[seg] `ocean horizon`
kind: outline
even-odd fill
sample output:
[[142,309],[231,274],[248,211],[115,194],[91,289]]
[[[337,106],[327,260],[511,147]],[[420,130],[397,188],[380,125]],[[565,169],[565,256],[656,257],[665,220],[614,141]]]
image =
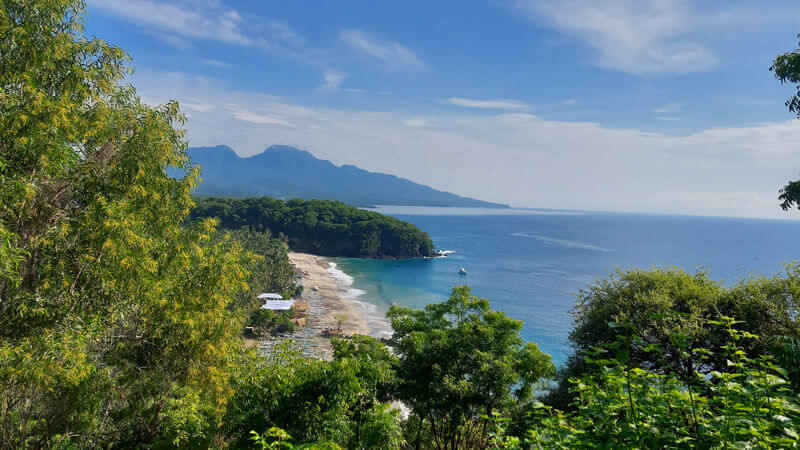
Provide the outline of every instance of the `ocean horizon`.
[[[526,209],[442,208],[418,207],[379,207],[372,210],[411,222],[431,235],[437,249],[448,252],[447,257],[397,260],[330,258],[332,275],[349,288],[348,297],[361,303],[375,335],[388,336],[391,332],[383,315],[392,304],[417,308],[446,299],[453,286],[468,284],[475,295],[489,299],[493,308],[523,322],[522,339],[535,342],[560,365],[571,352],[567,339],[572,326],[571,311],[576,301],[575,294],[597,280],[607,277],[619,269],[662,267],[679,267],[689,272],[704,270],[714,279],[728,286],[740,278],[779,273],[784,265],[800,256],[800,243],[795,238],[800,232],[800,221],[769,219]],[[467,275],[458,274],[460,267],[466,268]]]

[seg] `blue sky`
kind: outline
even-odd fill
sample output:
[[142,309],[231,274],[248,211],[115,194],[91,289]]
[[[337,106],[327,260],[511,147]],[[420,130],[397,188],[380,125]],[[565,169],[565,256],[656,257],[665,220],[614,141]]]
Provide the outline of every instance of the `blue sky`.
[[291,144],[330,160],[394,174],[457,193],[521,206],[765,217],[795,217],[779,211],[775,198],[780,185],[800,172],[800,124],[782,107],[793,88],[779,85],[767,70],[775,54],[794,49],[800,29],[800,3],[795,1],[563,0],[392,2],[358,1],[317,2],[189,0],[88,0],[87,31],[129,51],[136,71],[131,80],[149,102],[177,99],[191,119],[187,125],[191,145],[228,144],[242,155],[256,154],[271,144]]

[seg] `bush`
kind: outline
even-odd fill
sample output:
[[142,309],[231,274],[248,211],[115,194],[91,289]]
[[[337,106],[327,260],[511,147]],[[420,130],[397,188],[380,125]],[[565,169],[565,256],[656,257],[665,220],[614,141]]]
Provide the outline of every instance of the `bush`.
[[[392,374],[379,359],[391,356],[385,348],[379,350],[355,344],[355,347],[342,346],[332,362],[303,358],[297,353],[283,349],[272,355],[269,361],[257,360],[233,381],[235,393],[228,406],[222,432],[231,440],[232,448],[249,447],[250,431],[267,430],[277,426],[292,436],[295,443],[335,443],[347,448],[399,448],[401,441],[400,419],[396,411],[379,398],[379,387],[388,383]],[[374,360],[369,356],[381,354],[381,358]],[[377,347],[383,344],[373,342]]]
[[[729,342],[721,350],[728,363],[724,370],[715,370],[707,374],[695,370],[690,380],[641,368],[632,363],[627,350],[642,338],[637,335],[632,339],[623,338],[611,349],[595,348],[586,362],[598,368],[594,373],[570,380],[575,397],[570,413],[565,413],[539,403],[531,411],[530,428],[524,436],[507,436],[501,422],[495,435],[495,445],[508,448],[726,448],[796,448],[800,430],[800,399],[789,387],[786,370],[774,364],[769,356],[749,358],[743,348],[757,336],[734,328],[739,322],[724,316],[721,321],[707,321],[703,326],[729,336]],[[713,356],[711,350],[682,346],[682,351],[694,354],[700,360],[707,360]],[[656,359],[664,350],[652,345],[649,349]],[[631,324],[619,324],[624,329]]]
[[271,310],[270,310],[260,308],[253,311],[248,322],[250,326],[263,330],[268,330],[274,327],[275,323],[275,316]]
[[[600,368],[586,363],[586,358],[597,348],[611,349],[616,344],[622,332],[634,332],[641,338],[641,345],[634,345],[629,350],[630,363],[658,374],[674,374],[683,380],[693,380],[695,369],[707,374],[714,370],[723,370],[728,366],[723,348],[731,343],[729,334],[718,328],[704,326],[709,319],[719,321],[724,315],[743,319],[741,329],[762,338],[739,343],[750,358],[774,353],[785,337],[799,338],[797,301],[800,297],[800,278],[798,264],[788,265],[783,276],[745,278],[729,289],[709,278],[707,272],[701,271],[691,274],[679,269],[663,269],[621,271],[580,291],[574,312],[575,326],[569,337],[575,351],[560,374],[560,388],[548,400],[551,405],[565,408],[573,398],[566,390],[569,378],[595,372]],[[800,381],[800,366],[789,366],[788,379],[794,382]],[[709,355],[701,359],[698,354],[683,351],[684,347],[709,349]],[[629,328],[622,329],[611,325],[624,322],[630,324]],[[661,351],[657,353],[647,350],[656,345]]]

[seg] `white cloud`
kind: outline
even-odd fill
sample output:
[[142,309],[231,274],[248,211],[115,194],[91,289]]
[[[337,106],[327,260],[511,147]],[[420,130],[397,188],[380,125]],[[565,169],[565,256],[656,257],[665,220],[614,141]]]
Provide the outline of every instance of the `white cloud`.
[[294,46],[302,46],[306,44],[306,39],[287,25],[273,21],[266,21],[265,26],[270,31],[270,35],[276,40],[278,40]]
[[252,155],[275,143],[295,145],[337,164],[351,163],[369,170],[391,173],[462,195],[532,207],[771,217],[792,217],[778,208],[777,189],[789,179],[794,179],[800,166],[800,121],[795,120],[742,127],[717,128],[682,136],[604,127],[596,123],[544,120],[526,112],[488,112],[479,115],[446,110],[395,113],[384,111],[339,109],[298,105],[285,99],[261,93],[236,91],[218,82],[181,75],[138,72],[135,82],[144,96],[162,101],[172,98],[216,106],[212,111],[193,111],[187,126],[191,145],[227,144],[243,155]]
[[105,13],[123,18],[158,32],[186,37],[207,39],[241,45],[252,45],[257,42],[242,31],[242,19],[237,11],[221,8],[214,3],[201,1],[189,3],[185,2],[170,2],[146,0],[89,0],[90,6]]
[[341,31],[340,36],[343,42],[356,52],[373,60],[385,67],[393,69],[404,68],[422,68],[426,66],[413,50],[397,42],[379,39],[380,38],[368,34],[361,30],[357,29],[347,29]]
[[670,114],[675,113],[683,109],[683,102],[672,102],[667,104],[660,107],[654,109],[653,112],[657,114]]
[[182,109],[186,109],[191,111],[202,112],[208,112],[213,110],[217,107],[215,104],[200,102],[195,102],[191,99],[180,102]]
[[714,43],[745,33],[756,33],[779,24],[796,24],[800,18],[800,5],[795,1],[773,1],[768,8],[765,3],[729,0],[724,2],[704,2],[688,0],[507,0],[515,10],[522,12],[534,24],[550,27],[593,49],[598,54],[597,63],[608,68],[639,75],[672,73],[679,74],[709,70],[717,65],[721,59],[714,47]]
[[318,87],[318,90],[325,91],[329,91],[334,92],[340,90],[340,85],[345,78],[347,78],[347,74],[336,70],[330,69],[326,69],[323,75],[324,81],[322,85]]
[[559,1],[541,0],[515,0],[514,5],[536,23],[543,23],[558,30],[595,49],[599,54],[599,64],[609,68],[636,74],[685,73],[708,70],[717,64],[719,57],[693,34],[698,26],[697,12],[689,2],[684,0],[563,0]]
[[459,97],[452,97],[446,100],[446,102],[452,105],[470,108],[509,110],[527,110],[528,106],[521,101],[508,99],[480,100]]
[[424,127],[428,127],[432,126],[424,119],[420,118],[409,118],[411,119],[407,119],[403,120],[403,123],[407,126],[414,128]]
[[[324,51],[306,46],[306,39],[286,24],[263,18],[242,17],[237,10],[228,8],[214,0],[88,0],[91,10],[125,20],[140,26],[144,31],[181,50],[190,47],[193,40],[210,40],[240,46],[257,48],[287,57],[309,66],[325,67],[328,55]],[[204,64],[227,67],[227,63],[213,60],[204,60]]]
[[211,59],[204,59],[200,61],[202,62],[202,63],[208,66],[224,68],[229,68],[233,66],[229,63],[217,60]]
[[295,128],[295,125],[281,118],[267,114],[259,114],[255,112],[246,110],[234,110],[231,115],[233,118],[250,123],[262,125],[278,125]]

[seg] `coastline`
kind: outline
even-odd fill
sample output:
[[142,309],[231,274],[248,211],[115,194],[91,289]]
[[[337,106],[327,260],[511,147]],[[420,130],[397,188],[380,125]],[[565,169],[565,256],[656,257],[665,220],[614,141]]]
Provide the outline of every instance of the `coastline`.
[[[341,334],[345,336],[356,334],[367,335],[378,338],[388,338],[392,333],[388,322],[373,305],[357,300],[365,292],[352,287],[354,278],[338,269],[336,263],[320,256],[305,253],[289,252],[288,256],[292,265],[305,276],[298,281],[303,287],[302,300],[309,302],[308,324],[296,334],[308,341],[309,354],[324,359],[331,359],[333,353],[330,337],[325,335],[325,330],[335,330],[339,327],[338,319],[343,319],[341,323]],[[298,340],[293,336],[286,336],[286,340]]]

